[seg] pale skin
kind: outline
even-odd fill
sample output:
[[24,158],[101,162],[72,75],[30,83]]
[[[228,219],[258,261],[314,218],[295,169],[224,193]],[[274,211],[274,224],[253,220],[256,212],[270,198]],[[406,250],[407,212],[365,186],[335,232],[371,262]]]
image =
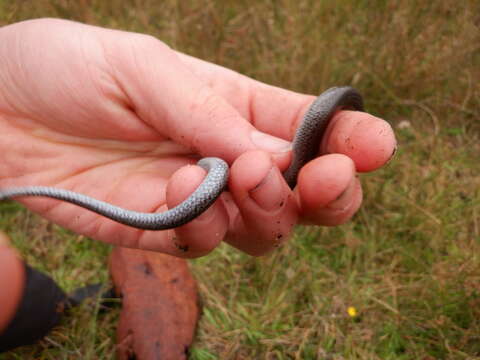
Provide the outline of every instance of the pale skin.
[[0,337],[2,331],[8,324],[15,314],[15,311],[20,301],[24,286],[25,279],[24,268],[20,258],[14,249],[9,246],[9,242],[7,237],[4,233],[0,232]]
[[[23,204],[51,221],[91,238],[121,246],[150,250],[187,258],[206,255],[224,241],[249,254],[257,256],[267,253],[287,240],[295,223],[334,226],[347,222],[360,207],[362,200],[361,184],[355,174],[375,170],[387,163],[394,152],[396,141],[391,127],[383,120],[365,113],[346,111],[337,112],[329,125],[317,158],[306,165],[300,173],[297,187],[291,192],[281,176],[291,160],[291,140],[299,122],[315,96],[296,93],[264,84],[222,67],[176,52],[157,39],[144,35],[111,30],[55,19],[41,19],[14,24],[0,29],[0,188],[29,185],[44,185],[74,190],[129,209],[147,212],[163,211],[185,199],[203,179],[205,172],[194,164],[199,157],[216,156],[225,159],[231,167],[228,189],[214,205],[196,220],[175,230],[161,231],[143,231],[122,225],[70,204],[43,198],[20,198]],[[23,268],[15,251],[8,246],[7,237],[0,233],[0,276],[0,287],[12,296],[0,298],[0,331],[13,315],[23,288]]]
[[194,164],[199,157],[216,156],[225,159],[231,166],[228,191],[208,210],[197,219],[175,230],[161,231],[144,231],[127,227],[70,204],[43,198],[20,198],[22,204],[53,222],[94,239],[117,245],[155,251],[188,258],[206,255],[224,241],[251,255],[264,255],[288,239],[295,224],[338,225],[347,222],[360,207],[362,200],[361,186],[356,173],[376,170],[388,162],[396,146],[394,134],[387,122],[369,114],[349,111],[337,111],[329,126],[317,158],[306,165],[300,173],[297,187],[292,192],[280,176],[290,162],[291,140],[299,122],[315,96],[296,93],[264,84],[222,67],[176,52],[157,39],[144,35],[111,30],[55,19],[41,19],[14,24],[0,29],[0,188],[29,185],[53,186],[76,191],[129,209],[146,212],[164,211],[185,199],[203,179],[205,172]]

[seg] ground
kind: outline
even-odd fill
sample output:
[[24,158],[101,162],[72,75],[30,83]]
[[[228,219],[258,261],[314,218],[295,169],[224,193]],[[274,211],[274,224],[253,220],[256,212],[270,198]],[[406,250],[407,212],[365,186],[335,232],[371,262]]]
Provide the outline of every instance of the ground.
[[[234,69],[262,81],[301,92],[316,94],[333,85],[353,85],[364,94],[367,110],[390,121],[400,142],[396,156],[385,168],[373,174],[363,175],[365,203],[350,223],[336,228],[298,228],[294,239],[269,257],[254,259],[224,245],[208,256],[190,263],[198,281],[204,308],[191,358],[196,360],[221,359],[480,359],[480,96],[480,4],[474,0],[403,1],[371,0],[320,1],[310,0],[255,1],[251,0],[126,0],[52,0],[18,1],[0,0],[0,25],[45,16],[66,18],[98,25],[152,34],[178,50]],[[70,233],[31,214],[12,202],[0,204],[0,228],[9,233],[28,262],[49,273],[67,290],[92,282],[107,281],[106,260],[110,247]],[[87,305],[72,314],[40,344],[0,355],[1,359],[113,359],[118,310],[100,314]]]

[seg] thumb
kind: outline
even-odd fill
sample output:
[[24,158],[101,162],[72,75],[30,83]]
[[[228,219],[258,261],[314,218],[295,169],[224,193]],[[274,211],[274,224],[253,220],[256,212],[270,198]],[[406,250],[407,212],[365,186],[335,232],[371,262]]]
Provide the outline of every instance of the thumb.
[[22,262],[14,249],[9,246],[9,242],[7,236],[0,231],[0,315],[0,334],[1,336],[2,330],[6,328],[14,316],[22,295],[24,286],[24,268]]
[[212,88],[203,82],[186,67],[175,52],[155,38],[142,35],[121,33],[121,41],[113,42],[115,55],[109,56],[109,63],[115,67],[115,76],[139,117],[162,134],[185,146],[203,156],[217,156],[231,163],[241,154],[250,150],[263,150],[271,153],[274,160],[281,168],[287,167],[290,157],[291,143],[284,140],[259,131],[236,111],[224,98],[213,92]]
[[0,246],[9,246],[9,240],[6,234],[0,231]]

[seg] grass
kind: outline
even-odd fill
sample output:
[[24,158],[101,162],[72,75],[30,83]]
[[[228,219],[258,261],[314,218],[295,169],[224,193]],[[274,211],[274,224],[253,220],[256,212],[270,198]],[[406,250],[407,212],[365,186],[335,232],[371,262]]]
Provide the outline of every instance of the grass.
[[[67,18],[103,26],[153,34],[179,50],[234,69],[265,82],[312,94],[337,84],[352,84],[366,95],[367,110],[392,122],[399,140],[399,152],[388,166],[372,175],[362,175],[365,191],[365,205],[350,223],[336,228],[299,228],[290,243],[267,258],[252,259],[224,245],[208,256],[191,262],[205,306],[190,358],[198,360],[223,359],[480,359],[480,113],[480,6],[476,0],[401,1],[329,0],[236,1],[230,0],[141,0],[61,0],[13,1],[0,0],[0,25],[30,18],[49,16]],[[48,272],[66,289],[109,278],[105,267],[109,247],[77,236],[44,221],[13,203],[0,204],[0,227],[11,235],[15,243],[30,264]],[[40,344],[0,355],[0,359],[110,359],[114,357],[114,335],[118,311],[101,314],[86,306],[78,310]],[[348,316],[348,307],[355,307],[357,316]]]

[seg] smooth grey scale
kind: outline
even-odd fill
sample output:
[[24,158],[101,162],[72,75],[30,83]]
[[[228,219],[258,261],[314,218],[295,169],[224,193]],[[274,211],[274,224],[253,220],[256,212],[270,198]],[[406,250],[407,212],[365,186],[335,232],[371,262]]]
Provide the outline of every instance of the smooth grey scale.
[[51,187],[33,186],[27,187],[11,188],[0,190],[0,201],[11,198],[22,196],[36,196],[53,198],[75,204],[81,207],[92,211],[120,223],[133,227],[146,230],[163,230],[175,228],[185,224],[197,217],[212,205],[224,189],[228,179],[229,168],[227,163],[219,158],[210,157],[199,160],[197,164],[206,170],[207,174],[205,178],[196,190],[185,200],[173,208],[161,213],[145,213],[128,210],[94,198],[72,191]]
[[318,154],[320,149],[320,145],[329,122],[336,111],[348,109],[349,110],[364,111],[363,100],[361,95],[354,89],[350,87],[333,87],[322,93],[311,105],[305,115],[301,124],[295,134],[293,142],[293,156],[292,161],[289,167],[283,174],[287,183],[292,189],[296,186],[298,174],[300,170],[306,163],[315,158]]
[[[229,169],[227,163],[219,158],[210,157],[199,160],[197,164],[207,171],[206,177],[196,190],[184,201],[175,207],[161,213],[147,213],[132,211],[71,191],[50,187],[34,186],[0,189],[0,201],[16,197],[29,196],[49,197],[72,203],[115,221],[133,227],[146,230],[163,230],[175,228],[185,224],[197,217],[210,207],[225,189],[227,185]],[[350,87],[333,87],[323,93],[314,101],[305,115],[295,135],[293,142],[293,157],[290,166],[283,174],[289,186],[293,189],[296,184],[299,171],[305,164],[316,157],[328,123],[336,111],[343,109],[363,111],[363,101],[361,95],[354,89]]]

